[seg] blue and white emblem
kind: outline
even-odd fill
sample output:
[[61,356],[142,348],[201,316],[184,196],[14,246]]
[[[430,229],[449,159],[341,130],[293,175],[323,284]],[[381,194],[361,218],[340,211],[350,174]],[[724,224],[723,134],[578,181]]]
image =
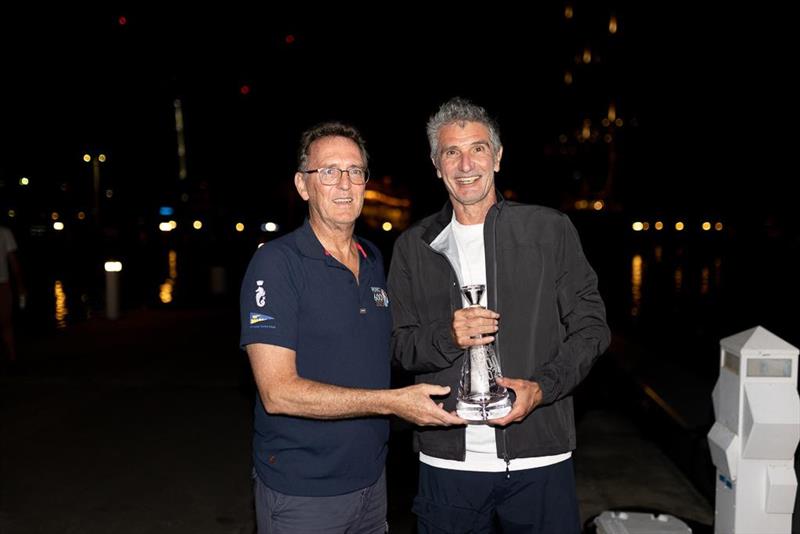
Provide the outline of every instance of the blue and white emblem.
[[252,312],[249,315],[249,319],[250,325],[253,325],[264,322],[274,320],[274,317],[269,316],[269,315]]
[[389,299],[387,294],[385,290],[379,287],[371,287],[372,292],[375,303],[377,307],[388,307],[389,303]]

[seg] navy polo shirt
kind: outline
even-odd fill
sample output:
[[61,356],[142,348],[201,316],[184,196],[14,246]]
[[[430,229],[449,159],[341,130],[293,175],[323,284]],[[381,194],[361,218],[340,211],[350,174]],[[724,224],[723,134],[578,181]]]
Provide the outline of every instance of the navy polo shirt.
[[[391,320],[381,254],[373,243],[358,239],[360,264],[358,284],[352,272],[325,251],[307,221],[297,230],[263,246],[255,253],[246,272],[241,291],[241,346],[262,342],[295,350],[298,376],[312,380],[346,387],[380,389],[390,386],[390,348]],[[387,418],[376,417],[335,420],[318,420],[267,413],[261,402],[256,402],[253,450],[256,472],[266,486],[282,493],[305,496],[325,496],[342,494],[367,487],[378,479],[384,467],[389,429]]]

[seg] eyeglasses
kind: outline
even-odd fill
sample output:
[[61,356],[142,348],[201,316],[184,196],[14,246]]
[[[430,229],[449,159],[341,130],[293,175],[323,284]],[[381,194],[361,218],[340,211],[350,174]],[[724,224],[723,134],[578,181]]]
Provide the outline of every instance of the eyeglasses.
[[356,167],[351,167],[347,169],[342,169],[335,167],[324,167],[317,169],[309,169],[299,171],[307,174],[318,173],[322,184],[325,185],[335,185],[339,183],[342,173],[347,173],[349,181],[355,185],[361,185],[367,182],[369,178],[369,170],[364,168]]

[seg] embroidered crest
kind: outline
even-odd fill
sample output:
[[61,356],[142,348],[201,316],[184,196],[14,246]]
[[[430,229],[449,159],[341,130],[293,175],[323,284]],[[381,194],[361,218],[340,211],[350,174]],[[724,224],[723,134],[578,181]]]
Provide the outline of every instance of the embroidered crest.
[[383,288],[377,287],[370,287],[373,293],[373,297],[377,307],[389,307],[389,300],[388,296],[386,292]]

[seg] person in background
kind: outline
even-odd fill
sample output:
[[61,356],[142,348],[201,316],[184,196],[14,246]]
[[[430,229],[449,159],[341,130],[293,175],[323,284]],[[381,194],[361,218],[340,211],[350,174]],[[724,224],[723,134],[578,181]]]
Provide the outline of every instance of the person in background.
[[4,226],[0,226],[0,335],[2,339],[2,347],[5,358],[12,367],[18,363],[18,356],[16,348],[13,325],[13,294],[11,280],[13,276],[16,288],[20,310],[25,307],[26,299],[26,292],[22,274],[22,270],[17,253],[17,245],[13,234],[10,229]]

